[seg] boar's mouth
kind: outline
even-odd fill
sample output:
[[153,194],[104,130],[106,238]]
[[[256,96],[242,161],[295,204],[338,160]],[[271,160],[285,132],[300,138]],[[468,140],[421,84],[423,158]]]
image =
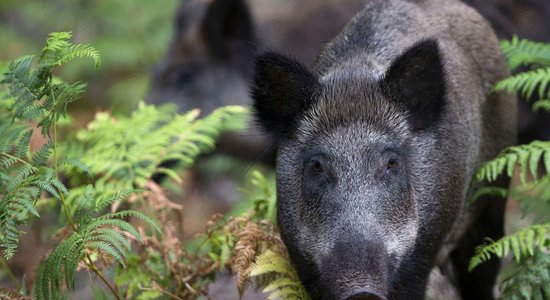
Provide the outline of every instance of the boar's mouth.
[[349,295],[343,298],[343,299],[348,300],[386,300],[387,298],[383,296],[380,296],[380,294],[374,293],[368,288],[363,288],[356,290],[352,291]]

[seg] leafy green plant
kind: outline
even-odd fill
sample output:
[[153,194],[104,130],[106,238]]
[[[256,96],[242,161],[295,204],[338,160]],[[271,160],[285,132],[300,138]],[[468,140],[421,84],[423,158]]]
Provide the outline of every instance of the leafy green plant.
[[[60,229],[54,237],[57,244],[38,267],[33,286],[33,294],[36,299],[57,299],[62,297],[65,289],[73,290],[77,270],[90,270],[107,286],[115,298],[120,299],[120,291],[103,272],[103,268],[115,265],[126,266],[133,257],[133,241],[143,243],[156,238],[163,228],[148,214],[157,211],[146,202],[156,197],[159,208],[178,206],[172,202],[159,200],[162,190],[151,178],[156,174],[165,174],[176,182],[182,181],[177,172],[162,166],[169,160],[181,168],[191,165],[199,154],[213,148],[215,138],[221,131],[243,127],[244,123],[240,121],[247,110],[241,107],[224,107],[199,120],[197,110],[179,116],[171,106],[157,108],[143,104],[130,116],[113,116],[101,112],[87,127],[72,134],[74,127],[67,112],[68,104],[78,99],[86,87],[83,82],[67,83],[53,75],[58,67],[77,57],[90,57],[97,68],[101,61],[96,50],[92,46],[70,43],[71,32],[51,33],[38,57],[26,56],[12,62],[2,77],[0,93],[5,94],[0,104],[0,203],[0,245],[3,249],[3,257],[10,260],[18,250],[19,238],[24,232],[19,229],[47,213],[49,207],[59,207],[62,216]],[[21,290],[22,298],[26,294],[7,266],[2,264],[17,290]],[[36,135],[41,144],[37,150],[30,147]],[[153,231],[147,231],[140,224],[148,225]]]
[[[8,86],[9,91],[3,100],[7,102],[7,107],[12,117],[12,123],[4,123],[0,129],[0,195],[4,195],[0,204],[0,245],[4,250],[4,256],[9,259],[16,251],[20,233],[16,226],[25,224],[30,215],[40,216],[33,206],[45,190],[62,201],[68,190],[58,179],[57,170],[58,166],[57,155],[57,124],[61,117],[65,115],[67,105],[81,94],[85,85],[79,82],[71,84],[54,81],[53,70],[61,64],[76,57],[92,57],[97,67],[100,63],[99,56],[93,48],[85,45],[71,45],[68,41],[72,34],[65,32],[51,34],[37,60],[37,67],[32,69],[33,55],[23,57],[12,62],[0,83]],[[33,130],[26,122],[35,121],[48,142],[32,155],[28,149]],[[48,166],[48,159],[53,151],[54,158],[53,166]],[[51,132],[53,127],[53,137]]]
[[[550,180],[550,141],[534,141],[528,144],[510,147],[502,151],[497,157],[483,165],[475,176],[475,180],[492,182],[502,174],[512,177],[519,173],[520,183],[507,190],[496,188],[485,188],[475,194],[474,199],[485,193],[496,193],[502,195],[508,195],[520,202],[523,213],[534,215],[534,223],[496,241],[490,241],[486,244],[479,246],[470,262],[470,270],[494,256],[503,257],[513,254],[514,260],[512,265],[502,272],[500,288],[503,299],[545,299],[550,298]],[[522,65],[531,69],[510,77],[496,84],[494,89],[522,93],[526,99],[536,96],[537,100],[532,103],[533,110],[542,109],[550,112],[550,45],[523,40],[514,37],[511,41],[504,41],[500,44],[512,70]]]
[[519,73],[501,81],[495,85],[494,90],[504,90],[510,92],[519,92],[527,99],[531,99],[534,95],[538,98],[532,105],[534,111],[541,109],[550,112],[550,91],[549,87],[550,81],[550,44],[539,43],[519,38],[515,36],[509,41],[501,41],[501,47],[508,60],[510,69],[515,69],[522,66],[529,67],[528,71]]

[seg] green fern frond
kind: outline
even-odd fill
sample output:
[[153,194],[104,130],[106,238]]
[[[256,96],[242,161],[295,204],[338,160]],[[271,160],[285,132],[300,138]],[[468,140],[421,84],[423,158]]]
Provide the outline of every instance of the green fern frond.
[[[140,220],[144,222],[149,226],[157,233],[162,233],[162,231],[157,221],[150,217],[140,212],[132,210],[123,210],[125,211],[121,211],[113,213],[107,214],[97,219],[118,218],[124,218],[133,217]],[[137,236],[133,235],[137,238],[139,238],[139,234]]]
[[129,240],[123,236],[123,234],[118,230],[108,227],[98,228],[91,232],[94,236],[89,241],[98,240],[102,240],[108,242],[112,244],[117,248],[120,253],[125,253],[131,250],[131,244]]
[[76,57],[89,57],[93,59],[96,67],[100,64],[100,59],[97,51],[88,45],[73,45],[69,40],[72,35],[70,32],[57,32],[50,35],[38,58],[38,64],[34,69],[32,63],[35,56],[26,56],[16,60],[10,64],[8,71],[4,73],[0,84],[8,86],[8,92],[4,99],[13,99],[8,108],[13,113],[13,117],[25,121],[38,121],[38,126],[42,128],[42,135],[48,136],[51,128],[60,118],[66,114],[66,105],[78,98],[85,88],[85,83],[79,82],[70,84],[57,80],[53,80],[53,70],[63,63]]
[[534,102],[532,106],[533,111],[535,111],[542,110],[546,112],[550,112],[550,99],[542,99]]
[[480,197],[487,196],[497,196],[501,198],[506,198],[508,194],[508,189],[504,188],[496,187],[481,187],[483,188],[478,189],[471,198],[470,201],[473,202],[477,201]]
[[87,44],[75,44],[77,45],[72,45],[64,51],[60,57],[58,58],[57,63],[59,65],[63,64],[75,58],[80,57],[88,57],[94,60],[94,68],[99,68],[101,64],[101,58],[98,51],[92,46]]
[[550,67],[546,67],[520,73],[507,78],[497,83],[494,87],[495,90],[504,90],[511,93],[515,92],[519,92],[527,99],[531,98],[536,90],[537,94],[537,97],[541,99],[550,97],[550,92],[549,86],[550,80]]
[[64,281],[68,289],[74,289],[74,275],[79,262],[85,253],[84,241],[81,234],[74,232],[57,246],[43,263],[38,268],[36,280],[34,286],[34,297],[39,300],[44,299],[57,299],[61,297],[62,285]]
[[123,200],[127,198],[132,194],[138,192],[138,190],[118,190],[120,191],[113,192],[109,192],[101,195],[97,198],[94,210],[92,211],[96,212],[100,212],[108,206],[115,202]]
[[19,158],[25,158],[28,153],[29,153],[30,141],[33,131],[32,129],[27,129],[16,142],[15,146],[16,152],[15,150],[15,155]]
[[47,162],[52,153],[53,149],[53,143],[49,141],[48,142],[39,148],[32,156],[30,161],[31,161],[33,165],[38,166],[42,166],[46,165]]
[[476,254],[470,261],[469,270],[473,270],[479,264],[490,259],[494,255],[501,257],[507,256],[511,251],[517,263],[519,262],[525,257],[535,255],[535,251],[547,251],[549,246],[550,238],[548,235],[550,232],[550,223],[533,225],[522,229],[512,234],[505,236],[497,241],[493,241],[489,244],[480,246],[476,249]]
[[[172,106],[155,107],[141,103],[136,111],[129,117],[122,116],[115,118],[105,113],[96,114],[96,119],[89,124],[88,128],[77,133],[77,139],[83,145],[79,149],[82,162],[89,167],[93,174],[102,184],[109,182],[115,190],[122,189],[143,188],[154,174],[163,173],[168,175],[176,180],[180,180],[176,173],[161,166],[164,161],[178,161],[180,167],[189,166],[196,158],[200,154],[211,149],[215,143],[215,139],[221,131],[234,129],[235,124],[229,124],[234,119],[242,119],[246,112],[245,108],[232,106],[220,108],[202,119],[198,119],[199,112],[194,110],[182,115],[177,115],[175,110]],[[68,144],[62,146],[64,152],[77,147]],[[245,127],[245,121],[240,126]]]
[[93,251],[98,251],[113,258],[124,267],[125,261],[129,254],[131,247],[129,240],[123,234],[128,234],[136,238],[138,241],[143,242],[142,238],[136,229],[129,223],[121,218],[132,216],[143,220],[149,224],[153,224],[154,229],[160,231],[155,221],[148,217],[136,211],[122,211],[122,212],[106,214],[98,217],[94,217],[90,214],[83,214],[84,217],[76,224],[76,231],[60,243],[48,257],[46,261],[40,265],[34,289],[34,294],[37,299],[57,299],[61,294],[63,282],[69,290],[74,288],[74,277],[78,263],[84,259],[86,253],[86,249]]
[[68,158],[59,161],[58,166],[66,172],[68,173],[70,169],[71,170],[76,170],[81,173],[86,174],[91,177],[93,177],[93,174],[91,169],[79,159],[75,158]]
[[520,39],[516,36],[513,36],[511,40],[504,40],[500,42],[501,49],[508,60],[509,68],[513,70],[520,66],[526,66],[537,65],[546,66],[550,65],[550,44],[535,42],[524,39]]
[[279,254],[268,249],[257,258],[250,268],[250,275],[251,277],[269,274],[275,276],[263,290],[266,293],[270,293],[269,299],[299,299],[303,300],[310,299],[309,295],[302,285],[298,275],[293,266],[287,258]]
[[29,126],[17,123],[15,124],[7,124],[0,127],[0,153],[12,153],[19,149],[15,149],[16,141],[20,139],[25,133]]
[[510,177],[512,176],[516,164],[519,164],[521,181],[525,183],[528,172],[534,179],[538,178],[538,170],[539,162],[542,161],[546,170],[550,170],[550,141],[534,141],[529,144],[514,146],[505,149],[495,158],[485,163],[476,173],[475,178],[478,181],[488,180],[490,182],[495,180],[499,175],[503,173]]
[[125,267],[124,258],[125,260],[127,255],[126,251],[122,251],[122,250],[117,248],[115,242],[111,241],[107,242],[103,241],[94,241],[92,242],[87,243],[87,247],[97,250],[99,250],[111,256],[119,263],[124,267]]
[[82,58],[87,57],[93,59],[95,68],[99,67],[101,63],[101,59],[99,54],[96,49],[89,45],[81,44],[74,45],[69,42],[72,36],[72,32],[55,32],[50,34],[45,45],[40,54],[39,61],[39,66],[49,68],[61,65],[75,58],[80,57]]

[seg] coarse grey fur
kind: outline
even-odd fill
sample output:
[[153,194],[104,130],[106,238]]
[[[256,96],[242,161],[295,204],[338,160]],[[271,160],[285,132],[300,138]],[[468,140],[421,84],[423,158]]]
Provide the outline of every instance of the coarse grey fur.
[[[495,35],[485,21],[473,10],[458,0],[372,0],[323,50],[308,74],[292,61],[269,54],[258,59],[253,96],[259,123],[280,142],[277,163],[278,225],[302,280],[314,298],[335,299],[418,299],[424,297],[427,278],[435,264],[447,270],[463,297],[472,293],[465,290],[475,288],[465,277],[464,254],[473,252],[477,229],[484,233],[483,220],[488,214],[497,219],[493,235],[502,235],[502,201],[496,202],[494,210],[486,201],[470,207],[466,201],[471,178],[482,162],[493,157],[502,149],[516,142],[516,99],[512,95],[489,92],[492,85],[508,75]],[[394,94],[402,93],[396,84],[384,90],[393,64],[415,47],[433,48],[435,44],[443,67],[444,99],[434,114],[419,115],[405,104],[390,100]],[[399,178],[384,181],[386,162],[392,156],[399,162]],[[493,267],[483,288],[476,298],[490,298],[496,272]],[[313,180],[312,170],[322,170],[327,178]],[[310,79],[313,84],[300,86],[300,78]],[[415,65],[410,71],[423,70],[423,66]]]

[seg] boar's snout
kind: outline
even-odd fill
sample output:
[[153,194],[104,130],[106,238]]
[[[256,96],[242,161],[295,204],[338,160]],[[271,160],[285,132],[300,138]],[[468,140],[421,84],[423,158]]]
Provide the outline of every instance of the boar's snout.
[[364,288],[353,292],[350,296],[346,297],[345,300],[385,300],[386,298],[384,297],[371,292],[369,288]]
[[388,256],[386,248],[381,237],[377,235],[366,235],[356,232],[344,231],[345,233],[335,241],[332,248],[324,259],[321,268],[322,277],[321,282],[330,292],[332,299],[385,299],[388,291],[388,277],[391,267],[391,260]]

